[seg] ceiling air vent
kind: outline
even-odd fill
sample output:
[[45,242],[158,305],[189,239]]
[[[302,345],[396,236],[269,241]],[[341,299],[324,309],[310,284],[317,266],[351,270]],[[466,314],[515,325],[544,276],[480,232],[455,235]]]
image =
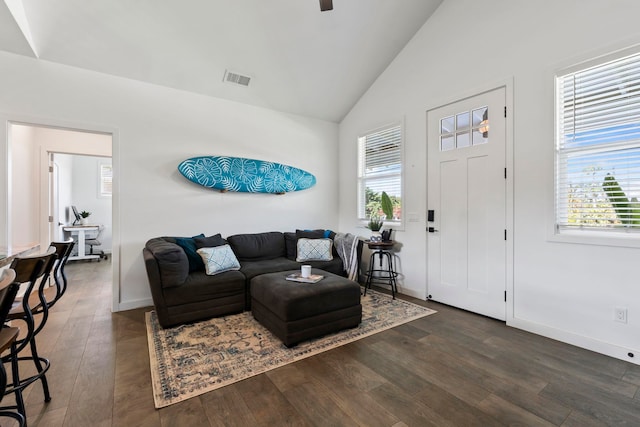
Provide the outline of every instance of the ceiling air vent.
[[245,86],[245,87],[249,85],[251,78],[248,76],[243,75],[229,71],[230,70],[225,70],[223,81],[227,83],[232,83],[240,85]]

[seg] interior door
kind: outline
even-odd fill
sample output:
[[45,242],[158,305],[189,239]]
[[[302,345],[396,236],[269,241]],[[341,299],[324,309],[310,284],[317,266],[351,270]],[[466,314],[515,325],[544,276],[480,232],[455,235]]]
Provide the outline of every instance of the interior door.
[[502,320],[506,318],[506,166],[505,87],[427,111],[428,135],[428,220],[428,292],[433,300]]

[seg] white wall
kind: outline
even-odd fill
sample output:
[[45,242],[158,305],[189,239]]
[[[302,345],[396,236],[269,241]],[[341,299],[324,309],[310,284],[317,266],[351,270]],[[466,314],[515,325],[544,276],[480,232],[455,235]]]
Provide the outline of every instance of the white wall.
[[[406,229],[395,236],[404,246],[399,254],[405,277],[401,292],[422,297],[427,296],[426,245],[426,110],[508,82],[508,89],[513,91],[512,110],[514,179],[513,264],[510,268],[508,324],[546,335],[637,363],[640,356],[640,290],[637,265],[640,249],[554,242],[551,238],[554,162],[554,73],[562,67],[640,42],[640,28],[637,24],[640,2],[629,0],[568,0],[562,1],[544,0],[532,2],[501,0],[478,2],[474,0],[445,0],[433,16],[356,105],[340,126],[340,174],[342,183],[339,199],[341,231],[362,231],[356,222],[356,138],[359,133],[401,118],[406,120],[406,163],[404,213],[417,212],[421,221],[406,224]],[[629,324],[614,323],[612,310],[617,304],[629,309]],[[635,359],[627,358],[627,351],[635,352]]]
[[[124,309],[151,304],[141,251],[147,239],[162,235],[229,234],[316,227],[337,228],[337,200],[338,182],[336,165],[338,132],[337,124],[277,112],[175,90],[0,52],[0,94],[0,131],[6,129],[6,120],[26,121],[79,129],[91,129],[113,133],[114,197],[114,238],[113,242],[115,277],[119,298],[115,303],[117,308]],[[317,183],[312,189],[279,196],[271,195],[214,192],[190,183],[177,172],[177,164],[188,157],[213,154],[251,157],[289,164],[307,170],[316,175]],[[5,132],[0,132],[0,154],[6,145]]]
[[11,134],[12,144],[10,149],[11,163],[10,197],[12,201],[10,206],[11,224],[10,239],[9,243],[15,252],[39,244],[38,221],[39,210],[38,195],[38,174],[34,166],[38,160],[36,143],[33,129],[21,126],[13,127]]

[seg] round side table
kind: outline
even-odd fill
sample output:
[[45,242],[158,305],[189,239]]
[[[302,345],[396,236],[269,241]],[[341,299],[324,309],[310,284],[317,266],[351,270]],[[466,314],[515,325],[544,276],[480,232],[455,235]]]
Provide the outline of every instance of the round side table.
[[[371,253],[368,272],[366,273],[367,279],[365,284],[364,295],[366,295],[367,288],[371,290],[371,283],[375,280],[377,284],[384,284],[390,286],[393,299],[395,299],[395,294],[397,291],[397,286],[396,279],[398,274],[393,267],[393,255],[391,251],[395,243],[394,241],[382,242],[378,242],[364,241],[373,252]],[[383,258],[387,259],[386,270],[383,266]],[[379,265],[376,269],[376,257],[378,258]]]

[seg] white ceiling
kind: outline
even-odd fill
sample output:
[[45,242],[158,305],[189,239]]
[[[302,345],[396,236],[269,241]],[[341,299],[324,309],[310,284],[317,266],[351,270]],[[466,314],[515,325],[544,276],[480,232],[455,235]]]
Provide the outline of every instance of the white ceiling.
[[[437,8],[443,0],[334,0],[334,11],[320,12],[319,0],[184,0],[180,1],[154,0],[5,0],[0,5],[0,49],[45,60],[207,95],[331,121],[339,122]],[[252,77],[249,88],[222,82],[225,69]]]

